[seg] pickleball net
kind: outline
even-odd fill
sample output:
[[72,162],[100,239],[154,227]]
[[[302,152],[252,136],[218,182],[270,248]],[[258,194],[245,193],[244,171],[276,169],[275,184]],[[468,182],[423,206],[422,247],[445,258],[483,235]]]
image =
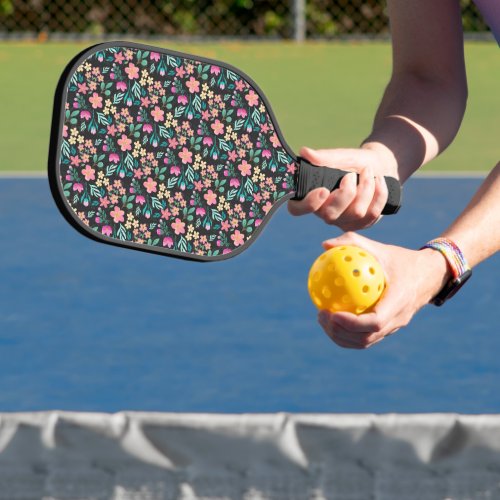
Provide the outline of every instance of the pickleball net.
[[500,415],[416,414],[183,414],[126,412],[114,414],[42,412],[0,414],[0,500],[95,500],[100,499],[127,500],[213,500],[217,499],[270,500],[369,500],[494,500],[500,498]]

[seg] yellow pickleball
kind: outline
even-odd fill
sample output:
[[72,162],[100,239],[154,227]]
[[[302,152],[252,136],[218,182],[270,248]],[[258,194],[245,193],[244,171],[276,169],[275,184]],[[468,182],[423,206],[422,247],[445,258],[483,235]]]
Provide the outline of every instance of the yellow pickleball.
[[355,246],[341,246],[329,249],[319,256],[313,264],[308,277],[308,290],[314,304],[321,310],[325,309],[332,312],[347,311],[357,314],[366,312],[377,303],[385,288],[385,279],[383,269],[375,257],[365,250]]

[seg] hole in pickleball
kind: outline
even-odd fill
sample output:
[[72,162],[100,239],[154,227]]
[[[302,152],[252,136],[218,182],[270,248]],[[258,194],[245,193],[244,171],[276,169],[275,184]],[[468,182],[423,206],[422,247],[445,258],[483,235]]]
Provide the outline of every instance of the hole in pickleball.
[[349,304],[351,301],[350,297],[348,295],[344,295],[342,298],[342,302],[345,304]]
[[369,286],[365,285],[362,289],[363,293],[368,293],[369,291]]
[[380,285],[379,283],[377,290],[380,291],[381,291],[382,287],[381,283]]
[[353,276],[355,277],[359,277],[360,275],[360,271],[358,269],[354,269],[352,272]]
[[373,267],[370,267],[369,270],[370,274],[374,275],[376,271],[375,270]]
[[324,286],[322,289],[322,294],[326,299],[330,298],[332,294],[330,288],[328,286]]
[[348,262],[352,261],[352,257],[348,255],[349,256],[346,256],[344,257],[344,261]]
[[367,256],[366,253],[362,252],[359,252],[359,255],[362,257],[366,257]]
[[341,305],[338,303],[334,303],[333,305],[333,309],[337,311],[341,310]]
[[342,277],[338,277],[334,280],[334,284],[339,287],[342,287],[344,284],[344,279]]
[[365,308],[360,306],[356,308],[356,314],[360,314],[364,312],[365,310]]
[[313,280],[316,282],[320,281],[321,277],[321,272],[317,271],[318,272],[315,272],[313,276]]
[[330,272],[334,272],[335,270],[335,266],[333,264],[329,264],[327,267],[327,270]]

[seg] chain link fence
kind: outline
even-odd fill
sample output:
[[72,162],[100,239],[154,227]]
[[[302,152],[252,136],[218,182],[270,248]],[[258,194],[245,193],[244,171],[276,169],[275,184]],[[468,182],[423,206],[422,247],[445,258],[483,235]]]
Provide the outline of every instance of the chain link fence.
[[[307,38],[334,38],[348,35],[369,36],[385,36],[388,32],[388,20],[385,13],[385,1],[379,0],[163,0],[0,0],[0,37],[37,37],[41,39],[63,37],[106,37],[118,35],[149,37],[166,37],[181,36],[191,38],[221,37],[302,39]],[[485,33],[488,29],[471,0],[462,0],[463,23],[466,32]]]

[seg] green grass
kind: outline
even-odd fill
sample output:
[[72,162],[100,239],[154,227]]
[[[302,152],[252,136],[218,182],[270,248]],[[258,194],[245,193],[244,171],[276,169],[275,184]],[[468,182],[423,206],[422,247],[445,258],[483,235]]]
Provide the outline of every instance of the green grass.
[[[286,140],[296,152],[303,145],[314,147],[356,147],[370,131],[372,118],[391,70],[390,44],[386,43],[308,43],[300,46],[290,43],[243,43],[168,44],[174,49],[226,61],[242,69],[258,83],[270,100]],[[44,171],[46,166],[53,95],[59,75],[72,56],[90,44],[62,43],[7,43],[0,44],[0,171]],[[500,106],[497,87],[500,80],[500,65],[498,59],[498,49],[494,43],[468,43],[466,53],[469,81],[469,104],[462,128],[454,143],[445,153],[425,168],[436,170],[489,170],[499,158],[497,139],[500,128]]]

